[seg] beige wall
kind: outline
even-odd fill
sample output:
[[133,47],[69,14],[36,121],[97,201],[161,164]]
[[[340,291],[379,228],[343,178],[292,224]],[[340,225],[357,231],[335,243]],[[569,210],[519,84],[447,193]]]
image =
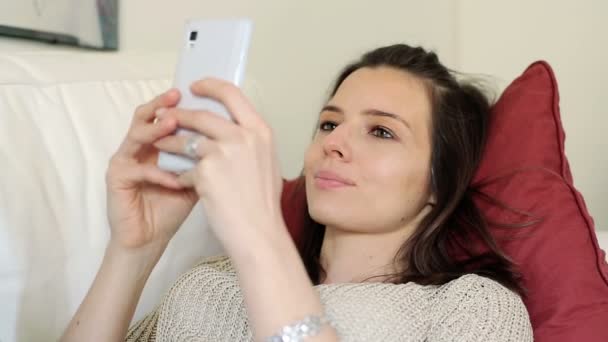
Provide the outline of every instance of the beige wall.
[[[333,79],[344,65],[366,50],[384,44],[399,42],[421,44],[437,49],[445,61],[453,65],[456,61],[455,17],[456,3],[449,0],[418,1],[408,0],[384,0],[379,2],[344,0],[279,1],[275,0],[240,1],[214,1],[184,0],[170,4],[166,1],[130,0],[122,3],[122,46],[125,50],[176,49],[181,32],[184,19],[189,17],[245,16],[254,18],[255,26],[247,75],[246,88],[254,98],[257,105],[275,129],[280,146],[279,152],[285,177],[294,177],[300,172],[304,151],[310,140],[317,114]],[[141,8],[146,8],[145,20],[135,20]]]
[[[608,229],[608,143],[603,139],[602,132],[608,125],[608,116],[601,100],[605,97],[603,83],[608,77],[608,69],[602,65],[608,60],[608,24],[602,20],[608,10],[608,2],[600,0],[563,1],[444,0],[420,1],[406,0],[352,1],[242,0],[213,1],[203,0],[183,0],[172,2],[157,0],[130,0],[121,2],[121,47],[123,51],[176,51],[183,22],[186,18],[229,16],[246,16],[255,19],[255,28],[245,88],[263,114],[276,130],[281,163],[285,177],[293,177],[299,172],[304,151],[309,141],[317,113],[332,80],[343,65],[364,51],[379,45],[397,42],[420,44],[436,50],[447,65],[463,71],[495,75],[500,90],[535,59],[547,59],[555,69],[560,86],[563,121],[567,135],[566,150],[571,164],[576,186],[581,190],[599,228]],[[22,45],[0,40],[0,51],[19,49]]]

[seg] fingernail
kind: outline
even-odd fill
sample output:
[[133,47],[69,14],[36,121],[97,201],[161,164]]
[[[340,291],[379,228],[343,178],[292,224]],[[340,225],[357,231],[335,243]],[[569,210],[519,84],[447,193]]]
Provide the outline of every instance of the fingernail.
[[160,119],[164,114],[167,110],[167,108],[163,107],[160,108],[155,111],[155,116]]

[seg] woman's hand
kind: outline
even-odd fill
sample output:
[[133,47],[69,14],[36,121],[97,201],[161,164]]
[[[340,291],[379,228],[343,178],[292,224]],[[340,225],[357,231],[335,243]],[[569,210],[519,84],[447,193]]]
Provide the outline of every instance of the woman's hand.
[[[224,105],[234,121],[230,121],[213,112],[170,109],[163,115],[162,120],[176,120],[178,126],[200,133],[195,153],[200,160],[195,168],[179,176],[178,181],[183,187],[193,187],[200,197],[212,228],[229,253],[232,248],[248,247],[253,237],[268,236],[282,219],[280,204],[280,196],[282,188],[282,180],[276,153],[272,130],[259,115],[238,87],[228,82],[216,79],[206,79],[193,83],[191,90],[196,95],[215,99]],[[153,145],[162,150],[183,155],[189,138],[182,135],[166,136]],[[268,227],[268,231],[253,231],[260,227]]]
[[156,165],[159,151],[152,145],[157,140],[173,133],[177,126],[176,119],[170,118],[154,123],[156,111],[162,108],[175,107],[180,97],[179,91],[173,89],[137,108],[127,135],[117,151],[111,158],[106,176],[108,217],[111,228],[111,244],[128,250],[151,248],[157,253],[162,253],[166,245],[189,214],[198,199],[197,193],[180,185],[176,175],[159,169]]
[[197,200],[196,193],[181,186],[173,174],[160,170],[156,165],[159,151],[152,146],[153,142],[173,132],[178,125],[173,118],[153,123],[157,109],[176,106],[180,96],[178,91],[171,90],[137,108],[126,137],[110,160],[106,175],[107,191],[107,213],[111,229],[111,238],[99,270],[86,296],[63,334],[61,341],[123,341],[146,282],[167,244],[191,210]]
[[[185,187],[194,187],[204,206],[209,223],[231,258],[237,273],[251,325],[257,341],[276,333],[283,325],[291,323],[311,314],[321,315],[322,307],[317,291],[313,288],[305,267],[283,221],[280,203],[282,180],[272,131],[237,87],[227,82],[214,79],[204,79],[193,84],[191,90],[196,95],[215,99],[224,105],[234,121],[229,120],[211,112],[170,109],[162,116],[163,120],[176,120],[179,127],[191,130],[199,134],[190,137],[183,135],[167,136],[153,144],[161,150],[200,158],[194,169],[178,176],[178,182]],[[317,338],[324,341],[336,341],[337,338],[331,329]],[[199,141],[197,148],[192,148],[192,141]]]

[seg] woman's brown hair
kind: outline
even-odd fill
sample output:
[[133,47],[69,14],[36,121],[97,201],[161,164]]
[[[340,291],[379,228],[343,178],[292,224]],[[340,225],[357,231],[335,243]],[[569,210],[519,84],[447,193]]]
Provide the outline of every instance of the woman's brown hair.
[[[521,294],[526,293],[521,284],[521,277],[512,261],[501,251],[489,230],[488,224],[473,200],[474,196],[485,196],[479,188],[470,184],[481,159],[485,145],[491,106],[490,100],[479,87],[456,79],[453,72],[441,64],[436,54],[419,47],[397,44],[376,49],[365,54],[357,61],[347,66],[340,74],[334,84],[331,96],[335,94],[344,80],[351,74],[361,68],[389,67],[406,72],[417,77],[426,84],[432,103],[431,189],[435,199],[432,209],[401,247],[395,258],[403,272],[387,275],[387,281],[398,284],[412,282],[424,285],[442,285],[465,274],[473,273],[493,279],[508,288]],[[304,217],[303,228],[297,241],[299,251],[313,284],[319,284],[325,275],[320,263],[321,248],[325,231],[325,226],[313,220],[307,212]],[[486,247],[486,251],[481,253],[474,248],[477,242]],[[301,176],[299,187],[306,186]],[[492,202],[486,195],[485,200]]]

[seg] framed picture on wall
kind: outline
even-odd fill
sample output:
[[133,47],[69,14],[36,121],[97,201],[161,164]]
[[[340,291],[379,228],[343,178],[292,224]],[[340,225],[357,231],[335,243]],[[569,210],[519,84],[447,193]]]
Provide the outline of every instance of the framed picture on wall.
[[43,41],[53,43],[75,45],[89,48],[113,50],[118,50],[118,0],[0,0],[0,35]]

